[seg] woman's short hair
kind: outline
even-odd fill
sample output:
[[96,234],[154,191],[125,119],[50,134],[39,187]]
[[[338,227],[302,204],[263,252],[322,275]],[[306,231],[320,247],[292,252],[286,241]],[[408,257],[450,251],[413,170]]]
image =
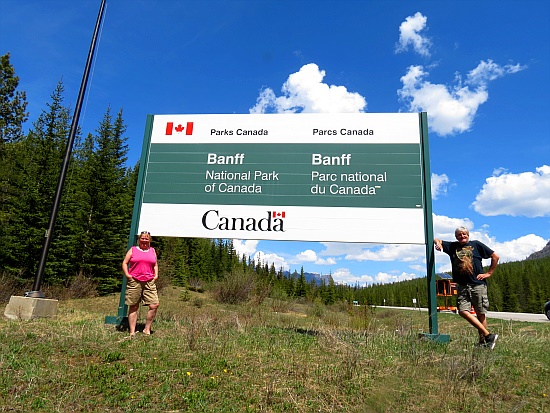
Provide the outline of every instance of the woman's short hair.
[[469,230],[464,226],[461,226],[457,227],[455,231],[455,235],[460,232],[465,232],[463,233],[469,234]]

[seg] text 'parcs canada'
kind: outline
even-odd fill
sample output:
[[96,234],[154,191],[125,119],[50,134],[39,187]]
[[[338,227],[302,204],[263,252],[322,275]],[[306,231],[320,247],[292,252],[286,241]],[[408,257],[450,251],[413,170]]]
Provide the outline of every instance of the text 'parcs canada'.
[[371,136],[375,135],[373,129],[352,129],[342,128],[340,129],[327,129],[329,130],[321,129],[313,129],[312,132],[313,136]]

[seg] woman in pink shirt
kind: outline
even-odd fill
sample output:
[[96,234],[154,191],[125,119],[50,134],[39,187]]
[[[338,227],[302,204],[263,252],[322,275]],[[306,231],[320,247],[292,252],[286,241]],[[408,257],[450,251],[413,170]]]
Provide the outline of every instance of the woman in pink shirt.
[[143,332],[146,336],[151,334],[151,326],[156,314],[159,304],[157,289],[155,284],[158,277],[158,267],[155,249],[150,246],[151,240],[150,232],[144,231],[140,234],[139,241],[139,246],[133,246],[127,253],[122,263],[122,269],[127,279],[125,302],[129,307],[128,320],[129,324],[130,336],[134,338],[137,323],[138,313],[140,302],[145,306],[149,307]]

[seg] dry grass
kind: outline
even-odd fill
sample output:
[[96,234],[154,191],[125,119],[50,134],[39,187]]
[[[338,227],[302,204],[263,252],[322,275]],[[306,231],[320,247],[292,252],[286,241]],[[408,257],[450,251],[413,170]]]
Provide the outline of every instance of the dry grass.
[[57,320],[0,321],[0,412],[381,412],[548,412],[550,356],[548,350],[550,328],[548,324],[519,323],[490,320],[490,327],[502,336],[494,351],[475,348],[475,333],[457,315],[439,314],[439,331],[452,335],[451,343],[444,345],[418,339],[418,333],[427,331],[427,313],[359,307],[336,306],[329,308],[313,304],[287,302],[283,306],[281,298],[251,301],[239,305],[219,304],[209,294],[193,292],[184,300],[181,288],[167,287],[161,291],[161,305],[152,336],[139,335],[134,339],[104,323],[105,316],[116,314],[118,295],[60,302]]

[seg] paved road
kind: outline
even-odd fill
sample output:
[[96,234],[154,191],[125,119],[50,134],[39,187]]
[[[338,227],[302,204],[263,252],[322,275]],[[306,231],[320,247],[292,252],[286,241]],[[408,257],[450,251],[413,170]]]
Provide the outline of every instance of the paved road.
[[[487,318],[494,318],[498,319],[518,321],[535,322],[550,322],[550,320],[543,314],[522,313],[502,312],[497,312],[489,311],[487,314]],[[427,311],[427,308],[401,307],[397,307],[385,306],[385,308],[390,308],[399,309]]]

